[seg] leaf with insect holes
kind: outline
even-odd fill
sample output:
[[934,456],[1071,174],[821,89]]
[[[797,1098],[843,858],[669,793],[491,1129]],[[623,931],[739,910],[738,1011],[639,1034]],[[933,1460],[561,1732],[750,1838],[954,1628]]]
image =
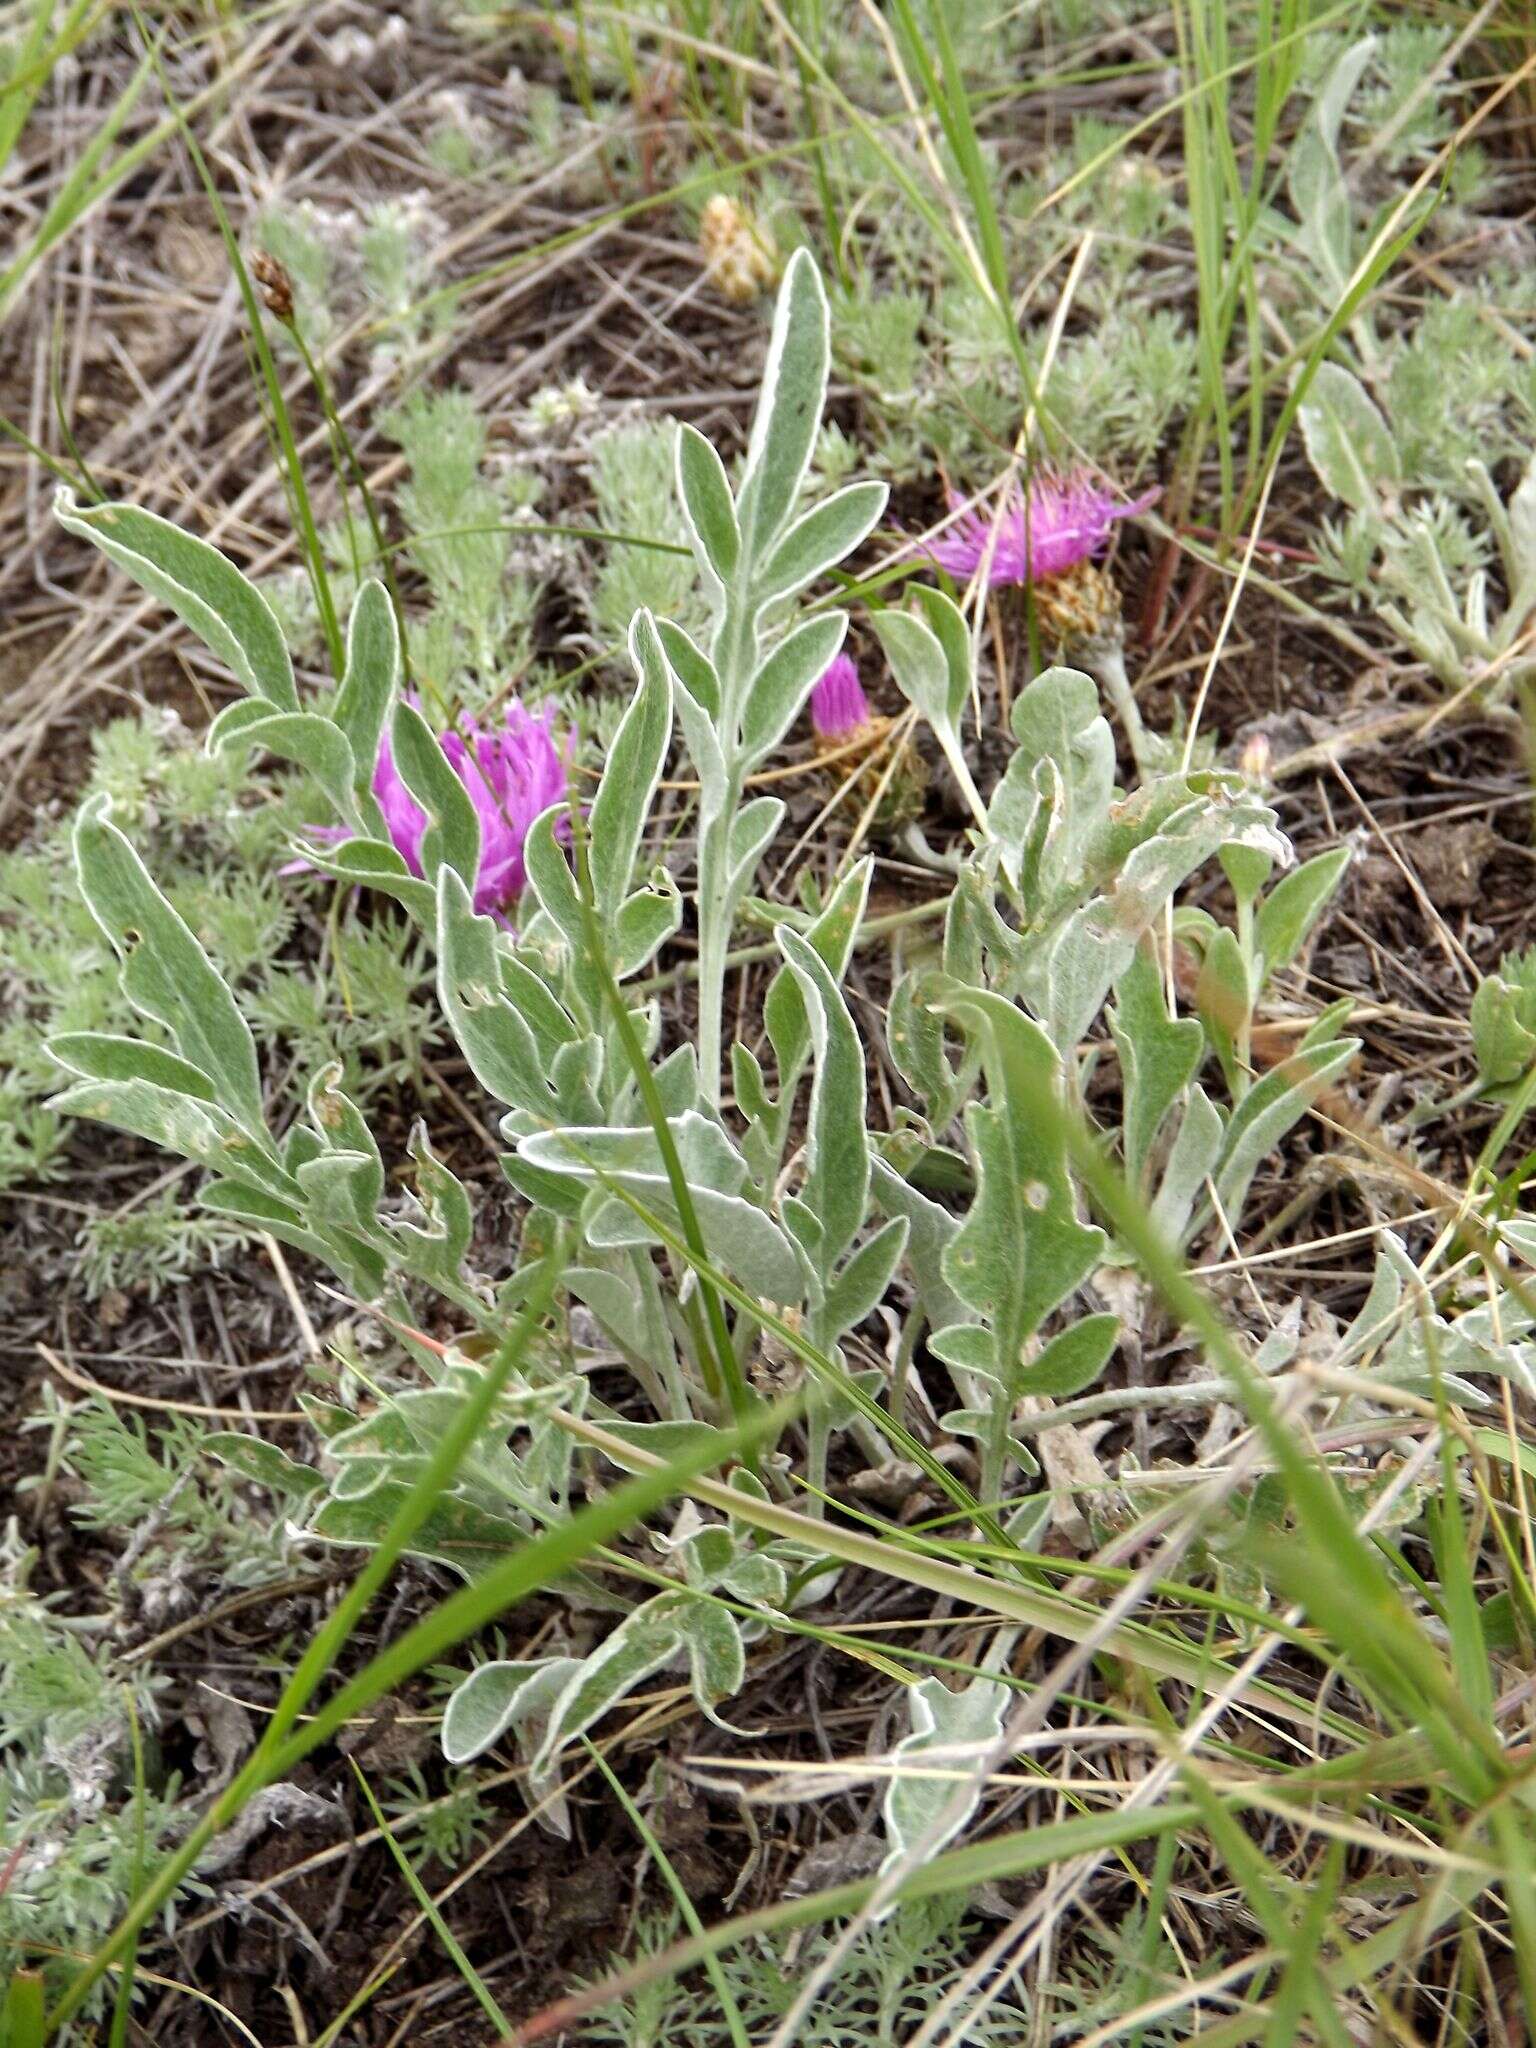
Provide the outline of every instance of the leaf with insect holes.
[[954,987],[930,1000],[980,1037],[991,1101],[967,1106],[965,1122],[979,1187],[968,1215],[944,1256],[944,1275],[951,1288],[995,1333],[998,1376],[1008,1383],[1017,1369],[1025,1342],[1103,1260],[1105,1233],[1078,1220],[1060,1120],[1060,1061],[1047,1036],[1021,1010],[995,993]]
[[1153,1150],[1166,1117],[1199,1068],[1205,1050],[1202,1029],[1194,1018],[1170,1019],[1155,951],[1144,943],[1116,986],[1116,1001],[1107,1018],[1118,1052],[1123,1086],[1122,1145],[1126,1174],[1132,1185],[1145,1193]]
[[754,597],[760,606],[788,598],[841,562],[862,543],[883,514],[889,493],[883,482],[856,482],[837,491],[797,519],[779,541],[754,585]]
[[[963,1690],[954,1691],[939,1677],[931,1677],[907,1688],[911,1731],[892,1750],[893,1773],[884,1799],[883,1818],[890,1847],[881,1872],[907,1866],[919,1853],[928,1861],[964,1830],[979,1805],[986,1781],[980,1766],[1000,1736],[1011,1690],[1002,1680],[977,1675]],[[884,1912],[895,1911],[895,1901]]]
[[593,896],[600,916],[610,927],[629,889],[639,848],[671,738],[673,708],[671,672],[651,614],[643,609],[637,612],[630,628],[629,648],[639,683],[610,746],[588,821]]
[[730,585],[740,561],[742,539],[730,488],[723,465],[714,447],[698,430],[685,422],[680,425],[675,441],[677,486],[697,564],[718,589]]
[[91,542],[149,592],[171,608],[250,692],[282,711],[298,711],[299,703],[292,666],[275,614],[255,586],[218,550],[150,512],[124,504],[80,508],[72,491],[62,486],[53,499],[56,518],[67,530]]
[[255,1145],[268,1143],[256,1050],[250,1031],[225,982],[191,932],[154,883],[127,838],[109,820],[109,799],[103,793],[83,803],[74,828],[75,859],[81,890],[93,916],[121,961],[121,989],[135,1008],[168,1030],[179,1054],[213,1083],[218,1100]]
[[465,1186],[433,1151],[424,1120],[417,1120],[407,1146],[416,1171],[411,1192],[415,1203],[405,1214],[384,1218],[384,1223],[408,1269],[427,1282],[448,1287],[457,1282],[473,1235],[474,1212]]
[[1343,366],[1327,361],[1318,365],[1298,412],[1307,454],[1318,477],[1331,494],[1362,514],[1378,517],[1396,497],[1402,485],[1401,459],[1387,423],[1357,378]]
[[814,260],[803,248],[790,257],[777,298],[769,348],[736,506],[745,561],[756,562],[770,548],[795,507],[812,455],[824,405],[829,363],[829,316],[824,288]]

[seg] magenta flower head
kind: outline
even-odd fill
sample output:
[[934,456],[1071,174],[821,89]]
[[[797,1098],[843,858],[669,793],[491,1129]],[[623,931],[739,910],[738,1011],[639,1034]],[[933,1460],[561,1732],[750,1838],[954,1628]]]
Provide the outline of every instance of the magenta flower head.
[[[1015,492],[990,518],[975,510],[963,513],[928,551],[932,559],[958,581],[967,581],[985,565],[990,587],[1052,579],[1097,555],[1108,542],[1115,521],[1147,510],[1160,493],[1154,488],[1129,504],[1119,505],[1081,470],[1062,476],[1037,476],[1026,492]],[[963,501],[951,495],[952,508]]]
[[835,657],[811,692],[810,709],[813,728],[818,742],[834,745],[842,743],[870,724],[871,712],[853,659],[844,652]]
[[[514,701],[499,728],[486,730],[470,719],[439,737],[443,753],[470,796],[479,819],[481,846],[473,898],[475,911],[494,915],[503,922],[520,899],[526,883],[524,849],[530,826],[544,810],[566,798],[569,745],[558,747],[551,731],[552,706],[536,717]],[[421,877],[420,851],[427,820],[399,774],[387,735],[381,744],[372,784],[392,841],[413,875]],[[344,827],[317,828],[315,836],[332,844],[351,837]],[[569,833],[568,818],[556,827],[561,837]]]

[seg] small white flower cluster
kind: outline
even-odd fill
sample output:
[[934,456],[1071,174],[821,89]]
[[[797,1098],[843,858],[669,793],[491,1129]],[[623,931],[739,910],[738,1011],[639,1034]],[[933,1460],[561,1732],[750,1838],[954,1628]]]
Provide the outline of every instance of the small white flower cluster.
[[515,423],[518,434],[530,443],[554,440],[569,440],[583,426],[594,419],[600,412],[601,400],[579,373],[567,383],[544,386],[531,395]]

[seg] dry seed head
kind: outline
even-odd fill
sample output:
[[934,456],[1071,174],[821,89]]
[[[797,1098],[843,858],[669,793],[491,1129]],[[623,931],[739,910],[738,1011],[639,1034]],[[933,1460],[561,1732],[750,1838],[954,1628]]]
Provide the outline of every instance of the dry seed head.
[[291,275],[284,264],[265,250],[257,250],[250,260],[249,271],[265,307],[282,324],[292,326],[295,316],[294,288]]
[[706,202],[700,221],[700,249],[708,278],[730,303],[743,304],[752,301],[775,279],[778,255],[770,236],[732,197],[719,193]]
[[[854,735],[815,735],[814,744],[818,759],[828,756],[820,772],[832,790],[840,789],[853,777],[843,801],[861,810],[873,800],[877,805],[870,824],[877,833],[891,832],[916,819],[923,809],[928,780],[927,766],[909,738],[901,741],[898,759],[887,781],[890,753],[882,743],[896,721],[873,713]],[[870,757],[862,766],[851,749],[858,744]]]
[[1120,597],[1111,576],[1087,560],[1077,563],[1059,575],[1033,585],[1032,595],[1041,631],[1064,647],[1112,636],[1120,622]]

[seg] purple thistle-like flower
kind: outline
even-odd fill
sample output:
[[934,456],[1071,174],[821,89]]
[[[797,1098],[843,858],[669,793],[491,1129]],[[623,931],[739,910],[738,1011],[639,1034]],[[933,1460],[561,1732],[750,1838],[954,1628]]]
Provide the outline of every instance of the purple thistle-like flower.
[[817,738],[824,741],[841,742],[869,724],[871,713],[853,658],[841,652],[831,663],[812,691],[810,705],[812,724]]
[[[1037,477],[1026,492],[1016,492],[990,518],[976,509],[959,515],[944,536],[929,547],[930,557],[958,581],[967,581],[985,565],[990,587],[1051,579],[1098,554],[1108,542],[1115,521],[1147,510],[1160,494],[1155,487],[1128,504],[1118,504],[1081,470],[1066,475]],[[952,508],[963,501],[951,495]]]
[[[475,911],[503,917],[516,906],[526,884],[524,849],[530,826],[546,808],[566,798],[569,742],[563,752],[552,735],[552,706],[536,717],[515,702],[509,706],[501,728],[487,731],[471,720],[439,737],[443,753],[471,798],[479,820],[481,845],[473,899]],[[413,875],[421,877],[420,851],[427,820],[399,774],[387,735],[381,743],[372,785],[392,841]],[[331,844],[351,837],[344,827],[316,828],[315,836]],[[569,832],[568,819],[556,828],[562,836]]]

